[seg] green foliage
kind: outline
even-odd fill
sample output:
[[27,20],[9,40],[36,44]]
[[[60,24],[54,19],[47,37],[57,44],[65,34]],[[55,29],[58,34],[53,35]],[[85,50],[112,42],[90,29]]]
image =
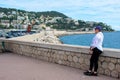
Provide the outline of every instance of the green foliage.
[[14,29],[14,26],[11,25],[8,27],[1,24],[0,25],[0,29]]
[[49,11],[45,12],[38,12],[37,11],[36,16],[42,16],[43,15],[45,17],[49,16],[52,17],[60,17],[67,18],[67,16],[59,12],[53,11]]
[[9,28],[10,29],[14,29],[14,26],[10,25]]
[[4,29],[6,27],[4,25],[0,24],[0,29]]

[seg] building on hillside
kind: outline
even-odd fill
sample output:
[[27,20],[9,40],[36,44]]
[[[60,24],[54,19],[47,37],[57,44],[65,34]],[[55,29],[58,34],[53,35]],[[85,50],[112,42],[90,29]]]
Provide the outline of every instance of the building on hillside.
[[22,29],[27,29],[28,25],[26,24],[27,25],[24,24],[22,25],[21,26]]
[[17,19],[20,20],[24,20],[26,18],[22,16],[17,16]]
[[2,11],[0,14],[0,18],[1,18],[5,15],[4,14]]
[[8,20],[1,20],[1,24],[7,27],[11,26],[10,25],[10,21]]
[[8,14],[8,18],[14,17],[14,16],[10,14],[9,16]]
[[85,28],[85,31],[89,31],[89,28]]
[[70,18],[65,18],[67,21],[67,23],[69,23],[74,19]]
[[79,22],[78,21],[74,21],[75,25],[79,25]]
[[14,16],[17,12],[16,11],[12,11],[12,13]]
[[90,24],[90,26],[94,26],[92,25],[96,22],[92,21],[86,21],[87,24]]
[[52,19],[45,22],[48,23],[57,23],[58,20],[62,20],[62,17],[55,17]]

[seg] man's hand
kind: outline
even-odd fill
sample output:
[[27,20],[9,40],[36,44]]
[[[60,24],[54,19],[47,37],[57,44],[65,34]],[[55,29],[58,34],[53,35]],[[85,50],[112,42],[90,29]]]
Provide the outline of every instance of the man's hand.
[[94,47],[90,47],[90,49],[89,54],[93,54],[93,51]]
[[91,46],[90,49],[92,52],[94,48],[96,48]]

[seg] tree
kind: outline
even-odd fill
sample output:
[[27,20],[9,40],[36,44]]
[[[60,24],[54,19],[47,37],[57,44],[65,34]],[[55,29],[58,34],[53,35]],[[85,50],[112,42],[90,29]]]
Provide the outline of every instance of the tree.
[[0,24],[0,29],[4,29],[6,27],[4,25]]
[[9,28],[10,29],[14,29],[14,26],[10,25]]

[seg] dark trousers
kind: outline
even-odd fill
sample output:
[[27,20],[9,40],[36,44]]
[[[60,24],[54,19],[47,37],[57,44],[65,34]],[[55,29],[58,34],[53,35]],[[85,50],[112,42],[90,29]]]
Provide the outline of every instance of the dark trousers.
[[94,71],[97,72],[98,68],[98,63],[99,57],[102,52],[102,50],[101,52],[98,48],[94,48],[93,51],[93,53],[90,59],[90,66],[89,70],[91,70],[92,71],[94,67]]

